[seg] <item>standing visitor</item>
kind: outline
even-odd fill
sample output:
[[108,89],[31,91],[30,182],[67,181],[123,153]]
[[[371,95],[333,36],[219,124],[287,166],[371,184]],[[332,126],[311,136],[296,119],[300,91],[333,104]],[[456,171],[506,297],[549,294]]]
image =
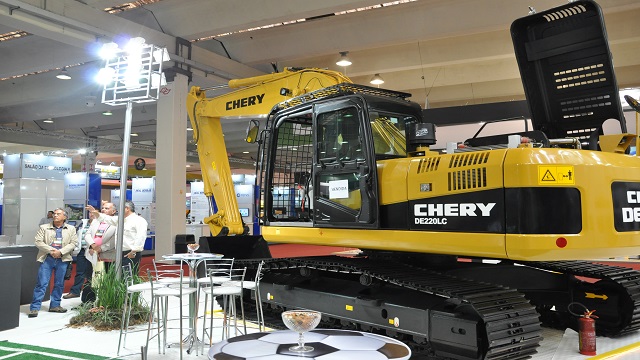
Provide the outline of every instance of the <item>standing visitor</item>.
[[[122,265],[131,264],[134,274],[137,274],[141,257],[141,253],[143,250],[147,235],[147,221],[142,217],[135,213],[135,207],[134,203],[126,200],[124,208],[123,240],[122,249],[123,251],[121,255],[123,258]],[[110,216],[99,212],[92,206],[88,204],[87,209],[95,215],[98,221],[117,226],[118,220],[118,216]]]
[[51,211],[48,211],[47,216],[42,218],[39,223],[39,225],[43,225],[48,223],[53,220],[53,215],[54,211],[53,210],[49,210]]
[[[95,253],[98,260],[105,263],[104,271],[108,271],[109,264],[115,260],[115,252],[116,226],[100,221],[95,217],[95,213],[90,213],[90,217],[93,219],[85,236],[85,240],[87,244],[87,254],[92,257]],[[82,298],[82,302],[95,301],[95,294],[91,284],[91,276],[87,276],[87,282],[83,291]],[[114,204],[107,202],[102,202],[101,213],[111,216],[115,215],[116,211]],[[93,270],[91,263],[89,262],[90,269]]]
[[60,306],[61,298],[64,287],[64,277],[68,265],[72,260],[72,254],[76,246],[78,241],[75,227],[66,224],[67,214],[65,210],[57,207],[53,212],[53,222],[40,226],[35,236],[35,244],[39,251],[37,257],[37,261],[41,263],[38,272],[37,283],[34,289],[33,298],[28,315],[28,317],[37,317],[46,291],[47,291],[52,273],[55,273],[53,290],[51,292],[51,296],[49,312],[64,313],[68,310]]

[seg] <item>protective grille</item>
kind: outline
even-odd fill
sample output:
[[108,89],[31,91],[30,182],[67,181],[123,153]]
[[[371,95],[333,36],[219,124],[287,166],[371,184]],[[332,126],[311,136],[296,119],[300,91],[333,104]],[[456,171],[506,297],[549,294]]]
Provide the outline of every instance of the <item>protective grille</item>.
[[313,147],[311,120],[296,118],[281,124],[276,131],[277,143],[275,151],[273,180],[272,187],[272,205],[271,216],[279,221],[296,220],[301,219],[303,213],[308,212],[308,191],[311,179]]
[[483,152],[477,152],[465,154],[453,155],[450,160],[449,168],[453,168],[467,166],[472,166],[480,164],[484,164],[487,163],[490,153],[490,152],[487,151]]
[[[487,172],[486,167],[475,167],[477,168],[449,172],[448,177],[448,185],[449,191],[469,189],[482,188],[487,186],[486,174]],[[458,168],[468,166],[476,166],[487,163],[489,156],[491,152],[486,151],[484,152],[478,152],[453,155],[450,160],[449,168]]]
[[566,9],[562,9],[558,11],[549,13],[544,15],[543,16],[547,22],[550,22],[565,18],[582,13],[587,11],[586,7],[582,5],[577,5],[579,6],[574,6]]
[[418,174],[423,173],[435,171],[437,172],[440,161],[440,157],[435,157],[431,158],[421,159],[418,166],[417,172]]
[[487,171],[485,167],[480,168],[476,168],[467,170],[456,171],[448,173],[448,185],[449,191],[455,190],[459,190],[480,188],[487,187]]

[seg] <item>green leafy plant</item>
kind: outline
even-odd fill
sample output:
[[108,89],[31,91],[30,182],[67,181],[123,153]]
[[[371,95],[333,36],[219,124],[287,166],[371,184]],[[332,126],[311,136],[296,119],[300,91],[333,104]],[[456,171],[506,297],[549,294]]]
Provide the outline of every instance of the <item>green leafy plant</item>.
[[[70,326],[91,326],[98,330],[107,330],[119,329],[121,325],[122,310],[127,292],[127,285],[121,277],[119,279],[115,270],[115,266],[110,266],[109,270],[99,275],[94,278],[93,286],[96,297],[95,302],[88,302],[83,304],[76,308],[77,314],[70,321]],[[131,306],[132,306],[129,324],[134,325],[146,322],[148,320],[149,306],[142,296],[137,293],[132,298]],[[146,280],[134,274],[134,283],[139,283],[147,281]]]

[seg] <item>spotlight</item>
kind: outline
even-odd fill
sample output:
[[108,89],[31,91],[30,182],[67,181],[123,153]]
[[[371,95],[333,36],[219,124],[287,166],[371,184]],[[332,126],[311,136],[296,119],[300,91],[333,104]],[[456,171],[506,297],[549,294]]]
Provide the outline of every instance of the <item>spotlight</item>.
[[56,76],[56,78],[63,80],[67,80],[71,79],[71,77],[68,73],[65,67],[63,67],[61,71]]
[[376,74],[371,78],[370,83],[374,85],[379,85],[384,83],[384,81],[380,75],[378,74]]
[[345,52],[340,52],[340,58],[336,63],[336,65],[344,67],[349,66],[352,64],[352,63],[348,57],[348,55],[347,57],[348,51],[343,51]]

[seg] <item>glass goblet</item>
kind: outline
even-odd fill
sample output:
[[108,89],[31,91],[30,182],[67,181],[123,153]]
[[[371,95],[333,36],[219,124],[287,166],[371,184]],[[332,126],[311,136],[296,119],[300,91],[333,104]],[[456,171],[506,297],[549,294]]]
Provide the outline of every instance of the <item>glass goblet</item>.
[[188,251],[190,255],[193,255],[199,248],[199,244],[194,243],[192,244],[187,244]]
[[287,328],[291,330],[299,333],[298,345],[290,347],[289,350],[293,352],[302,353],[313,351],[314,348],[310,346],[305,346],[304,341],[304,333],[313,329],[319,324],[321,317],[321,313],[316,311],[304,310],[290,310],[282,313],[282,319]]

